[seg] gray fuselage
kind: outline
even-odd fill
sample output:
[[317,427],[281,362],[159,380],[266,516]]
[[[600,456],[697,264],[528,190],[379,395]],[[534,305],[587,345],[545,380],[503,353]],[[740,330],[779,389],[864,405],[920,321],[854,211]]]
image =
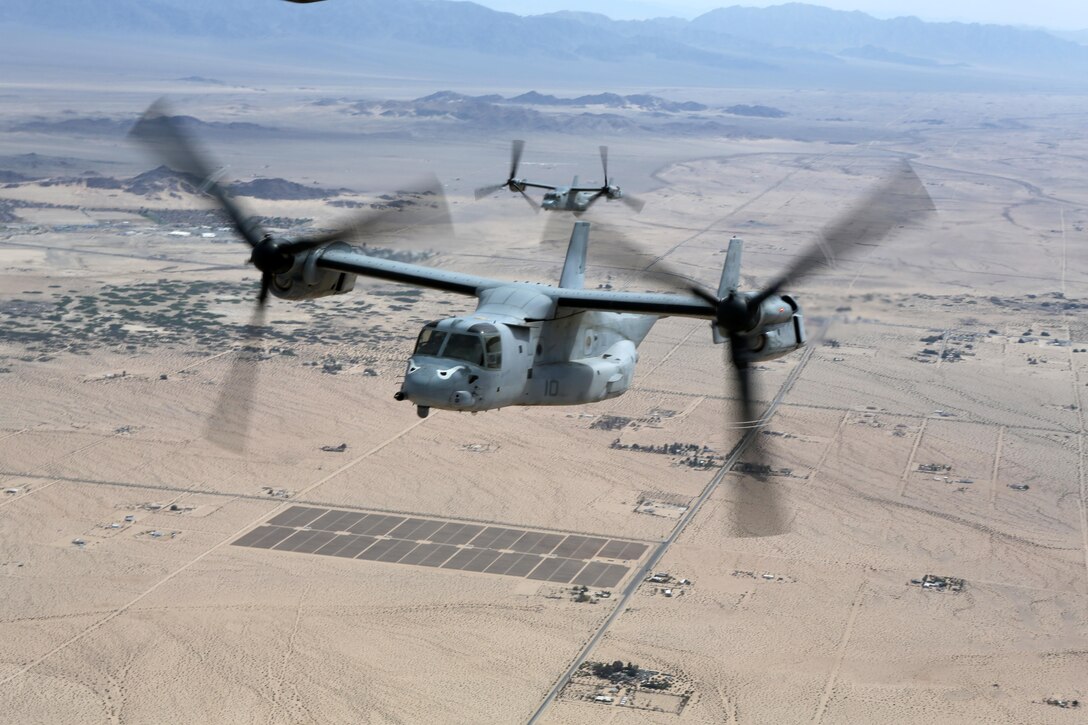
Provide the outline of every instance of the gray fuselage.
[[478,411],[517,405],[568,405],[595,402],[618,396],[629,388],[638,358],[637,347],[657,320],[657,316],[558,308],[550,319],[527,320],[524,315],[509,314],[515,310],[550,305],[551,300],[528,286],[513,285],[488,291],[474,314],[428,323],[421,332],[398,396],[424,408]]

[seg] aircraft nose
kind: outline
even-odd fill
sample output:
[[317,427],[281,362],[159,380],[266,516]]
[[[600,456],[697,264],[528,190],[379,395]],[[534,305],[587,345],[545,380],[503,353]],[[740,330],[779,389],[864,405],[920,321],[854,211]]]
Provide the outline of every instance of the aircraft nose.
[[451,404],[457,406],[473,404],[471,400],[466,403],[458,402],[457,398],[472,397],[468,392],[463,390],[467,375],[467,371],[464,365],[440,366],[418,363],[411,360],[401,390],[394,396],[399,400],[407,399],[419,405],[445,407]]
[[419,381],[423,381],[437,379],[442,381],[451,380],[467,376],[467,368],[463,365],[456,365],[447,367],[425,364],[420,364],[410,360],[406,379],[410,378]]

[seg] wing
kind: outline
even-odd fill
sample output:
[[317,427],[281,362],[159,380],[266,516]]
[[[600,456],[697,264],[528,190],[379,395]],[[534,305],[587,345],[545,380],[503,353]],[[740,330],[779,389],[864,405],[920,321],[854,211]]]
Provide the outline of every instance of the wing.
[[711,304],[695,296],[661,293],[641,293],[558,288],[546,288],[548,293],[556,299],[557,306],[577,309],[622,312],[662,316],[680,316],[715,320],[716,310]]
[[555,300],[556,306],[571,309],[610,311],[662,316],[682,316],[715,320],[716,308],[697,296],[662,293],[640,293],[559,288],[536,284],[516,283],[369,256],[356,248],[329,248],[321,251],[316,263],[316,267],[471,296],[479,296],[480,291],[491,288],[511,286],[530,287]]
[[322,251],[316,262],[317,267],[398,282],[421,287],[426,287],[476,297],[478,290],[510,284],[499,280],[369,256],[358,249],[329,248]]
[[549,185],[525,181],[527,182],[517,182],[522,186],[526,188],[536,188],[541,189],[554,190],[558,188],[557,186]]

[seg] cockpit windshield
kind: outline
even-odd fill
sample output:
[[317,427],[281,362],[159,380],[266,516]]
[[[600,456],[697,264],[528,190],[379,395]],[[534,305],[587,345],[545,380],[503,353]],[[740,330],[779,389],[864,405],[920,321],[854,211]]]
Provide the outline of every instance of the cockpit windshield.
[[487,331],[482,333],[474,329],[468,333],[448,332],[436,329],[433,325],[426,325],[419,334],[414,354],[454,359],[490,369],[501,369],[502,363],[501,336],[492,325],[486,325]]
[[450,333],[442,357],[460,360],[479,366],[483,366],[483,349],[482,342],[479,336],[474,334]]
[[421,355],[438,356],[443,343],[447,335],[446,332],[437,330],[433,327],[428,326],[423,328],[418,338],[415,353]]

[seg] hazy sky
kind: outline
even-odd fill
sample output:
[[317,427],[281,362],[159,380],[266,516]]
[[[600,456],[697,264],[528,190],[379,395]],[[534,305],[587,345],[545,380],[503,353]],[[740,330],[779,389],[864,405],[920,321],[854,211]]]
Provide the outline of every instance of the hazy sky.
[[[842,10],[859,10],[880,18],[914,15],[924,20],[974,22],[1043,27],[1059,30],[1078,30],[1088,28],[1088,4],[1082,0],[1030,0],[919,0],[809,0],[810,4]],[[493,8],[523,15],[544,13],[559,10],[581,10],[602,13],[616,19],[633,19],[664,16],[676,16],[690,18],[718,7],[740,5],[763,7],[783,3],[757,0],[473,0],[478,3]]]

